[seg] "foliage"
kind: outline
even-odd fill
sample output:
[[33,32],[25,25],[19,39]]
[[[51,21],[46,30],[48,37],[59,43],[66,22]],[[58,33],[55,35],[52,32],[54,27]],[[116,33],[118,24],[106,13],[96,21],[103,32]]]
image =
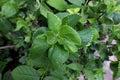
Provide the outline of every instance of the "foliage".
[[[104,80],[103,75],[105,74],[105,70],[103,68],[103,63],[105,60],[109,60],[109,56],[114,55],[117,57],[117,61],[112,61],[110,66],[114,73],[114,79],[117,79],[120,75],[120,45],[120,0],[0,0],[0,58],[0,80],[76,80],[80,75],[84,75],[84,78],[90,80]],[[96,51],[98,55],[94,55]]]

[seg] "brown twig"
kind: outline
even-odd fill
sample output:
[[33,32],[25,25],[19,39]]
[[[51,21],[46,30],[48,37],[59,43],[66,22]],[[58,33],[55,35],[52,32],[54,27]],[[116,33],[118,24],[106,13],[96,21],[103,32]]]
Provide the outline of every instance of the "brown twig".
[[13,45],[7,45],[9,46],[4,46],[0,47],[0,50],[8,48],[12,48],[16,46]]

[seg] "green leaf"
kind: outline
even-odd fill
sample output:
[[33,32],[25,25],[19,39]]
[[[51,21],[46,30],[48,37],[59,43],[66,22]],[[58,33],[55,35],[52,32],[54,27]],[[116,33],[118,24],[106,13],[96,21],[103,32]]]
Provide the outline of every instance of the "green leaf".
[[104,0],[104,3],[107,5],[111,5],[115,4],[116,1],[112,0]]
[[24,41],[28,43],[29,42],[30,42],[31,37],[30,36],[26,36]]
[[19,60],[20,63],[25,64],[27,61],[27,56],[22,56]]
[[59,17],[58,17],[52,13],[48,13],[48,26],[50,30],[54,31],[58,31],[60,28],[60,26],[62,23]]
[[73,43],[76,45],[80,45],[81,44],[81,40],[79,35],[76,30],[75,30],[71,27],[66,25],[62,25],[64,26],[61,26],[60,31],[60,35],[63,39],[64,38]]
[[46,39],[44,35],[40,35],[35,38],[34,39],[32,46],[30,50],[29,56],[28,59],[29,57],[28,64],[33,66],[40,67],[46,66],[48,61],[47,58],[47,53],[46,55],[47,50],[49,47],[49,46],[46,41]]
[[104,2],[106,5],[110,5],[110,0],[104,0]]
[[46,71],[46,67],[42,68],[40,68],[37,70],[40,76],[44,75]]
[[113,20],[115,24],[119,24],[120,22],[120,14],[116,13],[114,13],[113,16]]
[[64,47],[67,51],[68,50],[73,53],[73,52],[77,52],[78,49],[77,46],[80,46],[81,42],[81,40],[78,33],[71,27],[66,25],[62,25],[64,26],[61,26],[60,31],[59,35],[60,34],[58,41],[58,43],[64,45]]
[[108,25],[113,25],[114,21],[113,23],[112,17],[111,19],[108,15],[108,17],[104,16],[105,17],[100,19],[101,23],[104,23]]
[[69,60],[73,61],[74,62],[78,60],[79,60],[79,58],[81,54],[79,54],[79,52],[74,53],[76,54],[72,54],[69,56]]
[[0,18],[0,31],[4,32],[4,33],[8,32],[13,29],[13,27],[11,23],[9,23],[11,22],[6,19],[2,18]]
[[89,28],[78,32],[82,40],[82,46],[90,46],[91,42],[96,40],[99,36],[98,31],[94,28]]
[[65,38],[63,38],[61,37],[58,41],[58,43],[63,45],[66,51],[67,50],[71,52],[69,53],[73,53],[78,51],[78,49],[75,44],[75,43]]
[[93,37],[93,41],[97,40],[99,38],[99,34],[97,30],[98,29],[92,28],[92,31],[94,36]]
[[11,71],[7,71],[7,73],[6,71],[3,77],[2,76],[3,79],[1,80],[9,80],[9,79],[13,80],[13,77],[9,77],[11,73]]
[[82,70],[82,66],[80,64],[76,63],[72,63],[68,65],[67,66],[67,67],[73,70],[80,72]]
[[23,6],[21,5],[25,4],[26,1],[29,1],[27,0],[15,0],[15,1],[18,5],[19,6]]
[[0,7],[5,3],[9,0],[0,0]]
[[70,53],[74,53],[78,51],[78,47],[73,43],[67,40],[63,41],[65,42],[64,45],[65,43],[64,48],[68,48],[70,52]]
[[18,9],[17,5],[15,4],[13,4],[8,2],[6,3],[2,6],[2,14],[6,16],[4,17],[11,17],[15,15],[17,13]]
[[61,64],[60,67],[55,69],[56,70],[51,70],[50,74],[55,77],[59,79],[60,80],[64,80],[64,76],[66,72],[66,65],[65,64]]
[[[45,53],[49,46],[46,42],[44,35],[40,35],[36,37],[33,42],[31,49],[30,49],[30,54],[34,54],[34,56],[31,56],[31,58],[33,58],[33,59],[36,58],[37,56],[39,57],[38,55],[42,55],[40,53]],[[36,54],[37,54],[37,55]]]
[[115,12],[119,11],[120,7],[120,3],[119,5],[114,6],[114,12]]
[[16,25],[15,31],[19,31],[22,27],[28,27],[28,23],[24,20],[23,19],[19,19],[17,22],[17,27]]
[[71,14],[73,15],[68,15],[67,17],[63,18],[62,22],[64,22],[62,23],[73,27],[76,25],[80,18],[80,16],[76,14]]
[[51,6],[58,10],[62,11],[66,9],[68,5],[66,1],[65,3],[65,0],[57,0],[57,3],[56,0],[46,0],[47,3]]
[[33,39],[38,36],[45,33],[47,30],[47,28],[45,27],[41,27],[37,28],[35,32],[33,34]]
[[44,0],[41,0],[40,7],[40,12],[43,16],[47,18],[47,14],[53,11],[45,4]]
[[103,80],[104,80],[104,78],[105,70],[103,69],[96,69],[94,72],[96,79]]
[[78,13],[80,10],[80,8],[70,8],[66,10],[71,14],[78,14]]
[[47,76],[47,78],[46,76],[44,80],[60,80],[52,76]]
[[118,71],[116,75],[116,78],[119,78],[120,76],[120,60],[118,66]]
[[13,75],[14,80],[39,80],[40,77],[38,72],[33,68],[28,66],[22,65],[23,66],[19,66],[15,68],[12,72],[12,77]]
[[47,43],[51,45],[53,45],[57,42],[57,38],[59,35],[59,34],[51,31],[47,31],[49,32],[46,32],[47,39]]
[[113,77],[113,79],[117,79],[115,78],[120,77],[119,74],[119,65],[120,67],[119,61],[115,61],[117,62],[111,62],[110,65],[110,69],[114,72]]
[[62,46],[56,45],[54,46],[53,47],[49,49],[48,57],[49,57],[51,64],[52,62],[53,67],[59,66],[59,65],[63,63],[68,59],[69,55],[68,51],[64,50],[64,48]]
[[68,0],[69,2],[74,4],[80,6],[86,1],[84,0]]
[[0,74],[2,72],[5,67],[7,63],[2,61],[0,61]]
[[85,66],[86,69],[91,70],[92,68],[92,70],[97,68],[97,63],[96,65],[97,60],[95,63],[95,59],[89,59],[87,62],[87,64]]
[[117,48],[118,46],[118,51],[120,51],[120,44],[118,44],[118,45]]
[[65,17],[69,15],[69,13],[65,12],[60,12],[56,14],[61,20]]
[[104,0],[104,2],[107,6],[107,12],[110,13],[116,12],[115,9],[116,5],[117,7],[116,2],[118,1],[112,0]]
[[95,77],[94,76],[93,72],[89,70],[85,70],[85,75],[88,79],[89,80],[94,80]]
[[81,14],[81,19],[80,20],[81,24],[83,24],[87,23],[88,14],[87,16],[83,11]]

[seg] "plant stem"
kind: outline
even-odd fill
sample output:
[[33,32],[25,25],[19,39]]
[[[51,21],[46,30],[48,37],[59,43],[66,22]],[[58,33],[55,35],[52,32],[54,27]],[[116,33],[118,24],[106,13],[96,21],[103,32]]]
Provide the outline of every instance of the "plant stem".
[[13,45],[7,45],[9,46],[4,46],[0,47],[0,50],[8,48],[12,48],[16,46]]

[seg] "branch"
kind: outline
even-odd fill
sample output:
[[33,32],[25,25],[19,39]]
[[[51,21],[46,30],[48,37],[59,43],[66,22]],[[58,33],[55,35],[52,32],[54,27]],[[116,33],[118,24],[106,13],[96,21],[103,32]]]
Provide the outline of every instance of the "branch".
[[4,46],[0,47],[0,50],[8,48],[14,48],[16,46],[12,45],[7,45],[9,46]]
[[92,0],[86,0],[84,4],[85,6],[89,4],[88,3]]

